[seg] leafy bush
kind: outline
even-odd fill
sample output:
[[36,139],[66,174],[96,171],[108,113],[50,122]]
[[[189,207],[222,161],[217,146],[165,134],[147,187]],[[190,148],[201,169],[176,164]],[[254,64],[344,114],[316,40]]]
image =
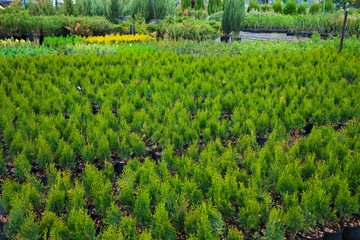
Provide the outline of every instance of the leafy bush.
[[153,217],[153,227],[152,234],[155,239],[176,239],[177,235],[175,230],[171,224],[169,219],[168,217],[168,213],[165,208],[165,203],[161,202],[163,203],[159,203],[156,207],[155,213]]
[[310,6],[309,13],[311,14],[315,14],[319,13],[320,9],[320,7],[319,3],[314,2],[314,4],[313,2]]
[[137,199],[135,205],[135,210],[134,210],[137,217],[137,220],[143,225],[149,225],[151,217],[150,202],[150,197],[148,189],[140,189],[138,193]]
[[326,1],[325,4],[325,11],[326,13],[330,13],[334,12],[334,4],[330,1]]
[[218,11],[220,12],[216,12],[210,15],[208,18],[209,21],[216,21],[220,22],[222,21],[223,13],[225,12],[221,11]]
[[300,14],[306,14],[307,12],[307,5],[304,3],[300,3],[297,7],[297,13]]
[[294,1],[288,1],[285,5],[283,9],[283,13],[289,15],[295,15],[297,13],[296,8],[296,2]]
[[16,156],[14,160],[15,176],[18,176],[20,179],[25,180],[23,179],[30,177],[31,165],[29,161],[26,156],[22,153],[17,156]]
[[283,12],[283,8],[281,2],[282,1],[275,1],[274,5],[273,3],[272,6],[272,7],[275,13],[281,13]]
[[249,3],[249,5],[247,9],[247,12],[250,12],[251,10],[255,10],[259,12],[260,12],[260,5],[257,1],[253,0],[251,0]]
[[78,209],[80,210],[74,209],[69,213],[68,221],[68,225],[70,232],[70,238],[75,240],[86,239],[90,240],[95,238],[95,228],[94,223],[84,210]]
[[270,11],[271,7],[267,4],[263,4],[262,6],[261,4],[261,12],[266,12]]
[[224,15],[222,21],[222,29],[225,34],[228,34],[233,31],[238,32],[240,31],[245,17],[245,1],[241,0],[230,0],[226,2],[226,3],[224,11]]
[[214,14],[215,13],[222,11],[223,11],[223,4],[221,0],[209,0],[208,3],[208,12],[210,15],[210,16]]

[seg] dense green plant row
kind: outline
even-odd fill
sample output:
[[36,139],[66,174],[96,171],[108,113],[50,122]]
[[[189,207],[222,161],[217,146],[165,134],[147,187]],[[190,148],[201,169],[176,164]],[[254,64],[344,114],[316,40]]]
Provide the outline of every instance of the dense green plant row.
[[[253,236],[260,227],[265,239],[283,239],[284,235],[309,230],[318,223],[325,224],[334,221],[346,220],[359,210],[360,194],[360,141],[359,70],[360,53],[345,50],[339,55],[336,50],[322,49],[289,54],[209,57],[196,58],[169,52],[122,53],[115,55],[49,55],[33,57],[0,58],[0,134],[2,149],[0,156],[0,171],[6,179],[2,184],[2,205],[9,214],[5,227],[8,238],[93,239],[98,232],[101,239],[176,239],[177,234],[187,235],[188,239],[241,239],[242,235]],[[316,125],[307,137],[298,137],[307,124]],[[265,146],[261,149],[256,141],[258,136],[269,136]],[[338,123],[347,125],[340,131],[335,131],[332,126]],[[128,163],[122,172],[121,165]]]
[[[256,28],[271,29],[285,29],[297,31],[316,31],[325,33],[341,33],[342,28],[344,19],[344,14],[342,13],[327,14],[323,16],[321,15],[301,15],[293,16],[289,15],[271,14],[261,13],[263,14],[251,14],[246,16],[243,23],[243,28],[251,28],[258,29]],[[359,35],[360,27],[360,18],[355,16],[348,18],[345,33],[350,34]]]
[[[18,55],[23,56],[28,55],[35,56],[39,54],[42,55],[49,53],[82,54],[90,54],[95,53],[96,55],[107,54],[116,54],[120,52],[131,52],[135,53],[163,51],[173,51],[179,54],[190,54],[196,56],[218,56],[227,55],[231,56],[249,54],[275,54],[283,52],[291,52],[306,51],[325,48],[338,49],[340,45],[340,37],[329,37],[326,41],[321,40],[320,35],[314,34],[311,39],[291,42],[279,40],[271,41],[246,41],[239,43],[235,42],[231,44],[220,43],[213,41],[196,41],[182,40],[176,41],[164,40],[152,41],[148,43],[116,44],[93,44],[89,45],[81,43],[81,39],[75,36],[65,38],[61,37],[45,37],[44,44],[50,47],[28,43],[24,41],[20,42],[11,41],[11,40],[0,41],[0,46],[4,46],[0,50],[0,55],[5,56],[14,56]],[[359,52],[360,48],[360,42],[354,36],[344,40],[343,49]]]

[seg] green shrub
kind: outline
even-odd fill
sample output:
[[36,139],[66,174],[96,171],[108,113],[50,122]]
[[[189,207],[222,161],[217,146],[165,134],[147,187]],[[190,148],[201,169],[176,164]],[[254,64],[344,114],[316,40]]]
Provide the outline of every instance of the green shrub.
[[283,9],[283,13],[289,15],[296,15],[297,11],[296,10],[296,2],[294,1],[288,1],[285,5]]
[[145,155],[146,151],[146,147],[143,141],[135,134],[130,134],[129,137],[129,142],[132,149],[136,157],[137,156],[141,156]]
[[137,234],[136,227],[136,220],[131,216],[127,216],[123,217],[120,223],[120,228],[119,226],[120,231],[125,239],[136,239]]
[[304,3],[300,3],[297,7],[297,13],[300,14],[306,14],[307,12],[307,5]]
[[272,4],[272,7],[275,13],[281,13],[283,12],[283,8],[281,2],[282,1],[274,1],[276,2]]
[[85,191],[84,187],[81,183],[76,180],[75,185],[75,187],[68,191],[68,202],[67,207],[69,213],[72,209],[83,209],[85,206]]
[[14,165],[15,171],[14,175],[18,177],[23,180],[26,178],[30,177],[30,172],[32,167],[29,161],[23,153],[22,153],[15,157],[14,161]]
[[18,235],[17,236],[18,239],[30,239],[37,240],[41,238],[42,234],[41,230],[37,222],[35,222],[35,214],[30,212],[20,227],[20,230]]
[[312,14],[316,14],[320,12],[320,7],[319,3],[315,2],[310,5],[309,13]]
[[93,163],[95,159],[96,154],[95,153],[95,149],[93,144],[89,144],[89,145],[84,147],[83,149],[82,156],[83,160],[87,162],[88,163]]
[[99,161],[103,162],[101,161],[109,160],[111,156],[111,154],[109,142],[106,136],[107,135],[102,135],[99,141],[97,152],[97,156],[99,160]]
[[223,13],[225,12],[221,11],[219,12],[218,12],[211,14],[208,18],[209,21],[216,21],[220,22],[222,21]]
[[172,226],[168,217],[168,213],[166,209],[165,208],[165,204],[166,203],[162,202],[156,206],[155,213],[153,217],[153,225],[152,234],[155,239],[164,239],[162,240],[168,239],[172,240],[173,239],[175,240],[177,237],[175,229]]
[[247,12],[250,12],[251,10],[255,10],[259,12],[260,12],[261,8],[260,9],[260,4],[255,0],[251,0],[249,3],[249,5],[247,9]]
[[266,225],[266,228],[263,233],[264,233],[263,239],[266,240],[281,240],[285,239],[285,229],[283,221],[283,215],[282,211],[276,208],[272,208],[270,212],[270,216],[268,221]]
[[345,185],[341,185],[338,190],[336,198],[334,204],[337,211],[340,217],[344,222],[345,219],[345,221],[351,218],[353,214],[357,212],[359,208],[359,204],[357,200],[352,196],[347,186]]
[[326,1],[325,4],[325,11],[326,13],[330,13],[334,12],[334,4],[330,1]]
[[41,137],[39,137],[37,143],[38,148],[38,152],[36,162],[40,169],[45,169],[48,164],[52,163],[54,158],[53,157],[51,148],[47,141]]
[[145,225],[149,225],[151,219],[150,200],[149,190],[147,189],[140,189],[138,192],[137,201],[136,199],[135,206],[135,213],[137,221],[139,221],[140,224]]
[[271,8],[268,4],[264,4],[262,5],[261,6],[261,12],[268,12],[272,9]]
[[121,209],[118,207],[117,207],[113,202],[107,211],[107,214],[106,218],[104,222],[106,225],[115,226],[113,227],[117,227],[119,226],[122,219],[122,214],[123,216]]
[[78,209],[74,209],[69,213],[68,222],[68,227],[70,231],[70,238],[76,240],[88,240],[95,239],[95,228],[94,223],[90,217],[84,210]]
[[[70,238],[70,231],[68,227],[64,221],[60,219],[56,219],[53,224],[50,231],[49,235],[49,239],[52,240],[59,240],[57,239],[69,240]],[[90,224],[89,225],[90,227]]]
[[241,29],[243,22],[245,18],[245,1],[243,0],[230,0],[228,1],[227,1],[225,6],[224,13],[222,21],[222,29],[225,34],[228,34],[233,31],[238,33]]
[[210,15],[214,15],[213,14],[218,12],[223,11],[223,4],[221,0],[209,0],[208,3],[208,12]]
[[56,156],[58,157],[60,166],[64,167],[65,168],[71,168],[75,166],[75,159],[76,157],[74,152],[66,142],[60,142],[58,148],[56,152]]
[[204,8],[204,0],[195,0],[195,4],[194,9],[197,10],[203,10]]
[[3,156],[3,152],[1,148],[0,151],[0,176],[5,176],[3,175],[7,172],[7,168],[5,164],[5,158]]

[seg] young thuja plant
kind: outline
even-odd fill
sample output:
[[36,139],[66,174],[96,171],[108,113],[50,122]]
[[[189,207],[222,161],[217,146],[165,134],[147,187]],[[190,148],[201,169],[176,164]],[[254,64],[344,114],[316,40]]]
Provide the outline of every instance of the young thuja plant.
[[74,209],[69,213],[68,222],[68,226],[70,231],[70,235],[71,239],[78,240],[90,240],[95,239],[95,228],[94,223],[88,214],[82,209]]
[[75,181],[75,186],[71,189],[68,192],[68,202],[67,207],[69,213],[72,209],[83,209],[85,205],[85,189],[83,185],[80,181],[76,180]]
[[123,215],[121,209],[118,207],[113,203],[112,203],[110,207],[107,209],[107,213],[106,218],[104,221],[105,224],[109,226],[112,226],[117,227],[120,225],[122,218]]
[[172,240],[173,239],[175,240],[177,236],[174,227],[172,226],[168,216],[168,213],[165,207],[165,203],[161,202],[156,206],[155,213],[153,216],[153,221],[152,234],[155,239],[168,239]]
[[18,177],[23,180],[29,177],[30,177],[31,165],[25,154],[22,153],[15,157],[14,161],[14,165],[15,171],[14,175]]
[[40,169],[45,169],[47,165],[53,162],[53,156],[51,148],[47,141],[42,137],[40,136],[37,141],[38,151],[36,162]]
[[229,227],[228,236],[227,240],[243,240],[244,238],[244,237],[243,233],[236,228],[237,227],[231,226],[233,227]]
[[98,144],[97,155],[98,158],[101,162],[106,160],[111,158],[111,154],[109,142],[106,136],[107,135],[102,135],[100,139]]
[[347,185],[348,184],[342,184],[339,188],[337,194],[337,196],[334,203],[336,209],[341,220],[345,222],[350,219],[353,215],[354,213],[358,213],[359,207],[359,201],[353,196],[351,196],[351,193]]
[[20,229],[19,233],[16,237],[19,239],[40,239],[42,235],[42,233],[38,223],[35,220],[35,214],[31,212],[29,212],[24,220],[24,221],[20,227]]
[[134,217],[130,216],[124,216],[121,221],[120,224],[119,229],[121,234],[123,235],[124,239],[136,239],[137,234],[136,225],[136,221]]
[[300,208],[298,194],[296,191],[294,194],[290,194],[286,193],[283,198],[283,204],[284,214],[283,219],[285,227],[286,225],[286,230],[295,238],[296,233],[304,229],[304,225],[305,221],[304,216],[301,211],[301,206]]
[[135,203],[135,209],[134,209],[137,220],[140,224],[145,225],[149,225],[151,219],[150,200],[149,190],[147,188],[143,188],[138,190],[138,194],[137,199]]
[[95,151],[94,145],[92,144],[90,144],[88,145],[83,148],[82,155],[83,160],[90,164],[94,162],[96,156]]
[[146,147],[144,142],[135,134],[130,134],[128,140],[131,147],[136,157],[137,156],[141,156],[145,155],[146,151]]
[[76,157],[74,152],[66,142],[62,141],[59,142],[58,148],[55,155],[58,159],[60,166],[64,168],[71,168],[75,166],[75,159]]
[[262,239],[267,240],[284,240],[285,238],[285,228],[283,220],[283,211],[277,208],[272,208],[270,212],[270,215],[265,229],[263,233],[264,235]]
[[0,150],[0,176],[4,176],[5,172],[6,174],[7,168],[5,164],[5,158],[3,156],[3,152],[1,148]]
[[59,239],[70,240],[70,231],[68,227],[64,221],[62,219],[58,218],[57,218],[54,222],[48,236],[49,236],[49,239]]

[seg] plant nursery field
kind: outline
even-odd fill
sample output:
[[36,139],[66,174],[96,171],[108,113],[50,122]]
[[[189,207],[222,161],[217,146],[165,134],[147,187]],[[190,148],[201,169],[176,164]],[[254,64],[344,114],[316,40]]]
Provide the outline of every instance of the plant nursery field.
[[357,225],[360,200],[360,52],[345,49],[339,54],[335,48],[325,48],[302,51],[239,55],[197,56],[180,54],[172,51],[123,51],[116,54],[49,54],[34,56],[0,56],[0,143],[1,205],[3,209],[0,219],[4,232],[0,236],[9,239],[200,239],[265,239],[269,240],[292,239],[299,233],[305,236],[316,236],[318,229],[334,229],[341,222],[348,226]]

